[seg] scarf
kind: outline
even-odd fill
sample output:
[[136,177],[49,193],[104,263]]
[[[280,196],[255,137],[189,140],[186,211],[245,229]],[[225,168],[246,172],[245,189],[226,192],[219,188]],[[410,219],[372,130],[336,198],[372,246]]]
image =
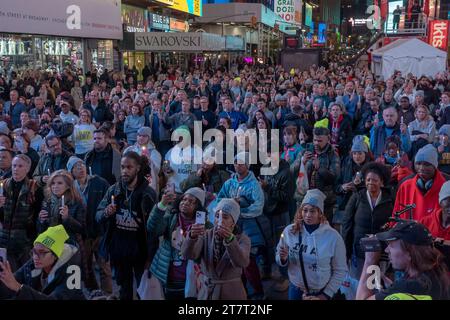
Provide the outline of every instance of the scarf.
[[215,266],[217,266],[225,251],[225,248],[223,244],[223,240],[215,231],[214,233],[214,250],[213,261]]

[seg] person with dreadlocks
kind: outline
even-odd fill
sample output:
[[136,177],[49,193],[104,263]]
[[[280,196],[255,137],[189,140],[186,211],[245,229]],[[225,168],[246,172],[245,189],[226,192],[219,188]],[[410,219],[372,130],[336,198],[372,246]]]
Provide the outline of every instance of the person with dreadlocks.
[[208,290],[205,290],[197,296],[198,300],[247,300],[247,295],[241,277],[244,268],[247,267],[250,261],[250,253],[251,245],[249,237],[242,233],[236,223],[240,215],[240,206],[234,199],[224,198],[217,204],[214,222],[214,228],[206,230],[204,224],[193,224],[181,248],[182,255],[187,259],[201,259],[202,267],[208,279]]
[[150,187],[146,178],[150,173],[148,158],[144,156],[139,156],[136,152],[131,151],[124,154],[121,160],[121,177],[120,181],[111,186],[97,208],[96,221],[105,227],[105,232],[100,249],[100,255],[110,261],[112,266],[115,270],[116,280],[120,288],[120,300],[132,300],[134,295],[133,282],[133,277],[139,282],[144,271],[146,263],[151,254],[151,247],[147,241],[146,224],[147,219],[156,201],[156,192]]

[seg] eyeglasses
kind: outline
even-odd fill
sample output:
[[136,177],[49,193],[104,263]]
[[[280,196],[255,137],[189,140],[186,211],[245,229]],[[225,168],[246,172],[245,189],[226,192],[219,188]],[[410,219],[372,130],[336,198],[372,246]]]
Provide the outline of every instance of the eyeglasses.
[[49,253],[51,253],[51,251],[38,251],[34,249],[33,249],[31,250],[30,251],[30,257],[32,257],[32,259],[35,255],[36,256],[40,259],[42,259]]

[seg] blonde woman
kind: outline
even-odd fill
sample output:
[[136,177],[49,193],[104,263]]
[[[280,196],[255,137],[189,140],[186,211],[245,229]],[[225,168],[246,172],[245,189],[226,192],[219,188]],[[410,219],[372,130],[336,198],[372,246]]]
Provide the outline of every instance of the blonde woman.
[[85,222],[86,210],[78,192],[75,188],[73,179],[70,173],[65,170],[58,170],[53,172],[48,180],[45,195],[45,199],[43,202],[42,208],[39,214],[37,226],[39,234],[45,231],[50,227],[62,224],[66,230],[69,236],[69,244],[79,244],[85,229]]
[[72,136],[72,140],[75,146],[75,153],[79,158],[83,159],[87,152],[91,151],[94,146],[93,134],[96,129],[95,125],[91,124],[91,112],[86,109],[81,109],[80,114],[79,123],[74,126],[74,130]]
[[336,230],[332,228],[326,220],[324,213],[324,201],[326,197],[318,188],[307,191],[302,203],[295,216],[294,223],[285,228],[277,247],[276,260],[281,267],[287,267],[290,284],[289,289],[289,300],[328,300],[334,297],[342,283],[347,273],[346,252],[343,239]]

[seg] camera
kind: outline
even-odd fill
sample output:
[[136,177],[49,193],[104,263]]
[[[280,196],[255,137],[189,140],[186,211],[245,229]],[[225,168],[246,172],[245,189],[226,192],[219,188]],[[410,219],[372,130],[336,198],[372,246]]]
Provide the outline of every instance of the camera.
[[380,241],[375,237],[366,237],[360,239],[360,245],[363,252],[381,252],[382,250],[382,246],[381,241]]

